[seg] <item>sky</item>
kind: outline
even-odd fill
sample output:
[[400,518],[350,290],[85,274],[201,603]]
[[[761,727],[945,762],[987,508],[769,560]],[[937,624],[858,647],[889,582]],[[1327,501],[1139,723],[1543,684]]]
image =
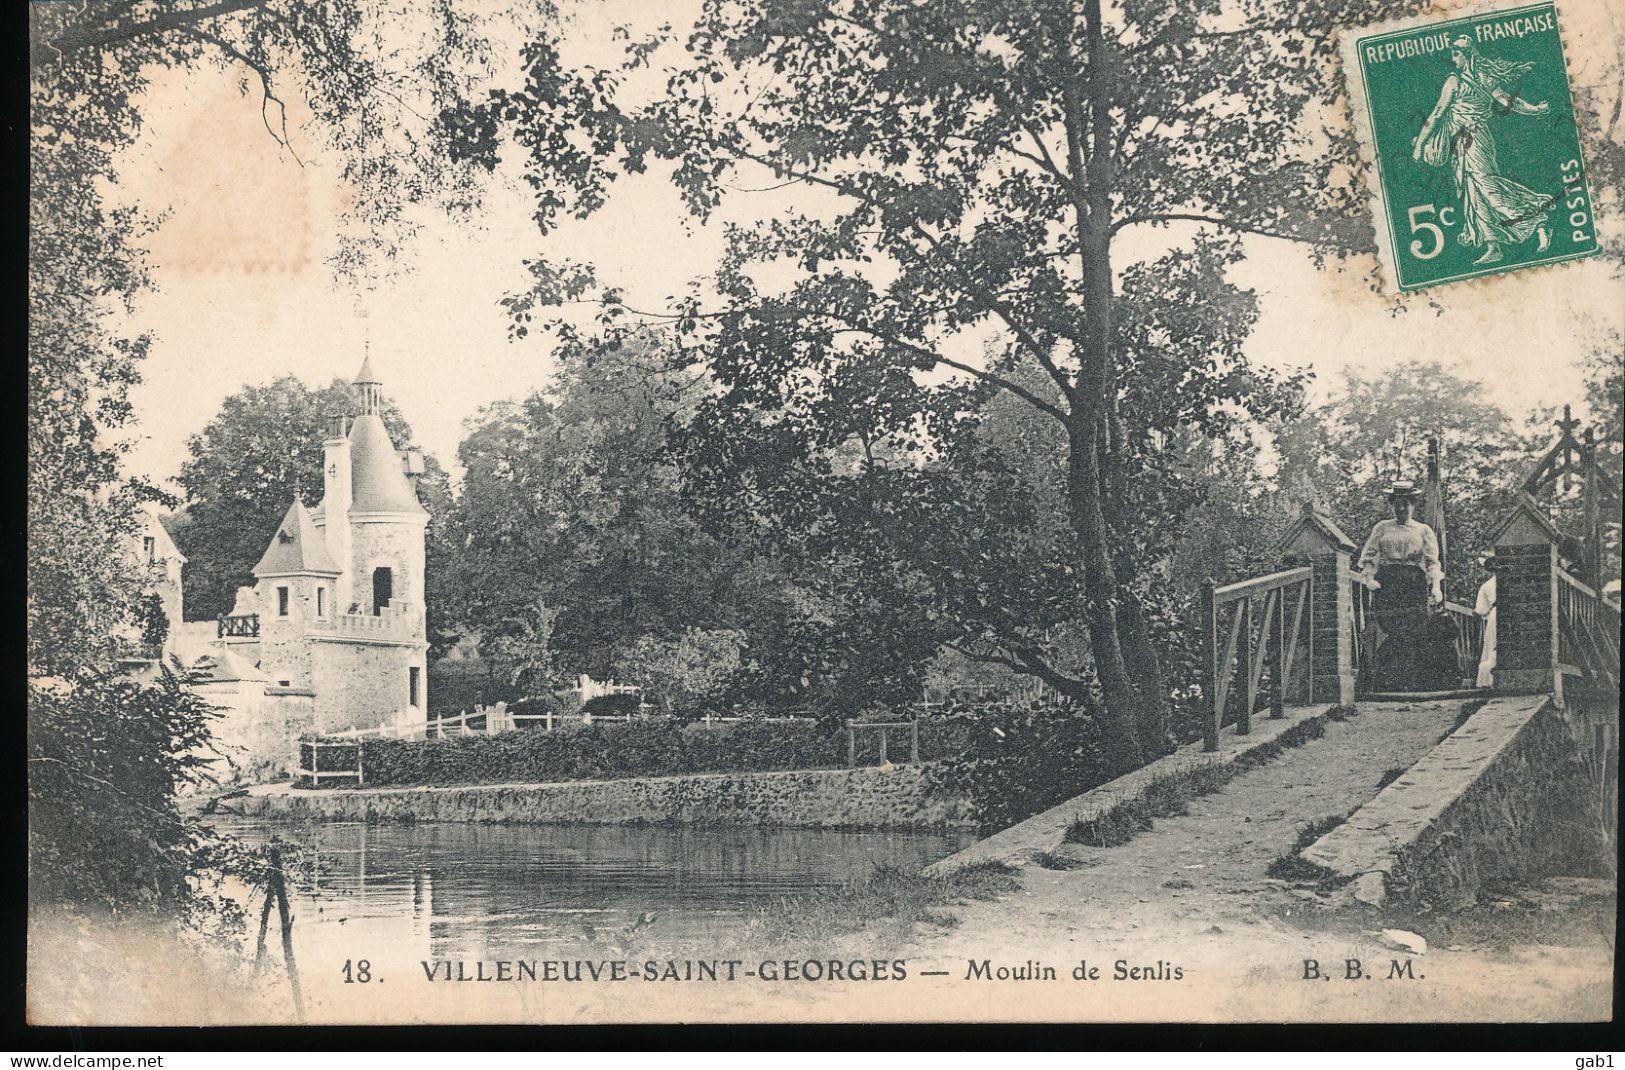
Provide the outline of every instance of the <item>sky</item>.
[[[231,392],[290,373],[314,386],[355,375],[366,349],[385,388],[413,428],[417,443],[452,467],[465,422],[489,402],[523,396],[547,383],[553,365],[545,335],[510,342],[500,298],[524,283],[523,260],[540,249],[524,195],[496,188],[475,226],[432,216],[395,276],[367,293],[337,285],[329,265],[346,197],[335,158],[311,150],[312,136],[296,136],[302,164],[272,140],[262,123],[257,94],[242,95],[228,72],[205,70],[164,75],[148,95],[144,135],[121,163],[120,187],[164,220],[147,241],[155,288],[141,297],[132,328],[151,331],[154,342],[133,399],[140,423],[128,461],[131,470],[167,482],[185,461],[187,436],[200,430]],[[1344,271],[1318,270],[1301,250],[1273,239],[1248,238],[1248,259],[1233,276],[1260,296],[1261,317],[1247,347],[1254,360],[1280,368],[1312,367],[1315,398],[1323,398],[1349,367],[1369,376],[1401,360],[1437,360],[1461,376],[1483,382],[1488,397],[1519,418],[1532,407],[1583,402],[1580,360],[1612,332],[1625,332],[1625,300],[1614,267],[1594,260],[1438,288],[1397,307],[1360,280],[1370,264],[1354,262]],[[608,206],[590,221],[568,224],[549,238],[548,250],[591,262],[638,307],[658,307],[715,263],[726,219],[753,219],[786,209],[788,193],[737,194],[709,226],[688,219],[668,182],[653,173],[616,181]],[[1599,77],[1607,49],[1619,50],[1606,0],[1575,0],[1562,8],[1574,82]],[[607,58],[615,21],[648,24],[671,16],[671,5],[610,0],[587,7],[570,23],[571,45],[582,59]]]

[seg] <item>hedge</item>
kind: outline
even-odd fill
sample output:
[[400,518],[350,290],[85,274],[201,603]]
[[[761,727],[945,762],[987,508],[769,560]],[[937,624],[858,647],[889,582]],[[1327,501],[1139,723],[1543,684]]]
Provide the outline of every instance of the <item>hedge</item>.
[[[662,718],[637,721],[579,724],[547,732],[536,729],[425,741],[370,739],[361,742],[367,786],[455,785],[501,783],[528,783],[730,772],[746,772],[845,767],[848,756],[847,730],[840,719],[752,720],[724,724],[684,723]],[[920,721],[920,759],[948,760],[976,748],[990,733],[994,717],[962,715]],[[856,764],[879,763],[880,732],[870,729],[856,734]],[[908,729],[890,729],[886,751],[893,761],[909,757]]]

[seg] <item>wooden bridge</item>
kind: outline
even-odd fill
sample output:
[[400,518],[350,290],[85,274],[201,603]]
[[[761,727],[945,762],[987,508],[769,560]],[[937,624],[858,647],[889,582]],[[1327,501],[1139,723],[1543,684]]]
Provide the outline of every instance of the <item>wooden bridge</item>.
[[[1465,604],[1447,600],[1438,611],[1454,633],[1454,676],[1439,690],[1398,694],[1381,691],[1373,671],[1378,635],[1370,582],[1352,567],[1357,546],[1330,516],[1307,505],[1279,542],[1276,570],[1204,589],[1199,620],[1203,650],[1204,739],[989,837],[929,868],[938,874],[980,861],[1030,862],[1093,849],[1080,831],[1144,819],[1167,797],[1202,782],[1222,784],[1204,809],[1212,816],[1246,809],[1248,826],[1219,820],[1220,838],[1197,846],[1177,839],[1179,806],[1170,810],[1170,851],[1191,852],[1216,869],[1215,857],[1244,857],[1267,818],[1290,845],[1295,822],[1327,817],[1344,822],[1296,854],[1314,870],[1340,878],[1370,900],[1381,900],[1395,871],[1439,864],[1466,887],[1510,860],[1539,872],[1543,843],[1581,830],[1596,837],[1610,858],[1617,835],[1621,612],[1600,593],[1605,572],[1603,517],[1617,514],[1620,493],[1599,474],[1595,443],[1565,416],[1556,441],[1518,486],[1515,504],[1486,535],[1496,587],[1497,638],[1491,687],[1476,687],[1485,622]],[[1436,453],[1427,488],[1435,504],[1442,500]],[[1093,854],[1076,862],[1093,867],[1108,860]]]
[[[1604,569],[1603,517],[1618,507],[1619,493],[1599,472],[1594,439],[1573,436],[1577,424],[1565,414],[1557,440],[1519,485],[1517,503],[1489,535],[1494,552],[1487,566],[1496,578],[1498,631],[1493,686],[1477,688],[1477,668],[1483,654],[1484,620],[1467,605],[1446,599],[1438,610],[1452,626],[1456,659],[1454,686],[1423,693],[1431,698],[1550,693],[1562,707],[1576,706],[1594,745],[1617,751],[1620,611],[1601,595]],[[1423,695],[1385,696],[1373,671],[1379,631],[1372,609],[1373,583],[1352,568],[1357,546],[1333,519],[1308,504],[1280,542],[1281,570],[1205,589],[1202,596],[1203,694],[1208,699],[1205,750],[1217,751],[1222,730],[1247,735],[1256,713],[1282,719],[1286,707]],[[1442,500],[1436,446],[1424,497]],[[1554,513],[1580,529],[1565,533]],[[1558,509],[1541,504],[1557,498]]]

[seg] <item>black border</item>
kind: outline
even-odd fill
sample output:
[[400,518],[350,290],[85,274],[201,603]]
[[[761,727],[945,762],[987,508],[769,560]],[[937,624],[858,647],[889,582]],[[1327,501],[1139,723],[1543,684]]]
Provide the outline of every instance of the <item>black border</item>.
[[[1390,1023],[1201,1025],[1197,1024],[956,1024],[473,1026],[106,1027],[38,1027],[25,1024],[26,869],[26,778],[14,764],[9,803],[0,812],[11,847],[8,880],[0,884],[0,908],[10,928],[4,960],[6,1005],[0,1028],[7,1049],[45,1053],[110,1051],[436,1051],[454,1045],[457,1051],[566,1050],[846,1050],[884,1048],[892,1051],[995,1050],[1130,1050],[1220,1052],[1247,1050],[1472,1051],[1536,1050],[1594,1052],[1625,1051],[1625,1028],[1616,1022],[1587,1024],[1394,1024]],[[0,172],[16,193],[17,220],[26,220],[27,18],[25,5],[13,0],[8,9],[13,31],[0,35],[0,53],[15,76],[0,123],[12,140],[13,164]],[[7,541],[13,625],[0,636],[0,671],[22,683],[22,582],[26,569],[22,494],[7,494],[4,529],[16,535]],[[26,222],[6,226],[12,296],[26,293]],[[25,422],[10,425],[15,448],[0,455],[0,464],[11,470],[3,485],[22,488],[26,450]],[[26,369],[21,358],[13,362],[18,402],[26,401]],[[17,326],[13,354],[26,354],[26,334],[20,314],[7,320]],[[1614,1013],[1618,1016],[1621,962],[1615,954]]]

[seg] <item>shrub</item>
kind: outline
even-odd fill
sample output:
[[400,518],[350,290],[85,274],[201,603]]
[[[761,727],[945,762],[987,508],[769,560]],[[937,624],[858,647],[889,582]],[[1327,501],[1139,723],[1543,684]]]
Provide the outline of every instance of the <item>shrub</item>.
[[637,713],[640,707],[641,696],[635,693],[615,693],[592,697],[581,706],[584,712],[595,715],[618,716]]
[[967,800],[972,818],[984,831],[1004,828],[1111,779],[1100,744],[1098,724],[1088,711],[1077,707],[1055,707],[1036,710],[1005,709],[1002,716],[995,711],[943,728],[942,745],[958,747],[958,756],[945,763],[940,790]]
[[105,675],[28,682],[28,890],[31,904],[51,903],[83,911],[157,911],[195,923],[233,913],[228,903],[215,899],[207,886],[224,858],[225,847],[211,831],[186,818],[175,801],[182,790],[210,785],[210,729],[219,712],[187,686],[187,680],[166,668],[147,684]]
[[362,746],[368,785],[456,784],[606,779],[712,772],[771,771],[844,765],[844,747],[812,721],[752,722],[710,726],[664,719],[575,725],[551,731],[527,731],[426,741],[366,740]]
[[[361,744],[368,786],[532,782],[845,767],[849,755],[845,718],[832,716],[822,719],[753,719],[724,723],[655,718],[621,722],[566,722],[549,733],[533,722],[520,731],[432,740],[368,739]],[[921,761],[944,761],[961,770],[959,782],[985,797],[991,814],[1015,813],[1030,798],[1061,800],[1075,793],[1071,785],[1095,775],[1099,755],[1084,747],[1089,722],[997,705],[977,711],[920,719],[919,748]],[[871,730],[856,734],[855,765],[879,764],[879,732]],[[908,729],[891,728],[887,755],[896,763],[909,758]],[[511,713],[540,713],[551,700],[545,697],[513,703]],[[863,720],[903,721],[906,716],[870,710]],[[1029,754],[1045,753],[1046,763],[1028,768]],[[1067,753],[1056,755],[1053,748],[1065,745]],[[1053,722],[1048,730],[1033,726]]]

